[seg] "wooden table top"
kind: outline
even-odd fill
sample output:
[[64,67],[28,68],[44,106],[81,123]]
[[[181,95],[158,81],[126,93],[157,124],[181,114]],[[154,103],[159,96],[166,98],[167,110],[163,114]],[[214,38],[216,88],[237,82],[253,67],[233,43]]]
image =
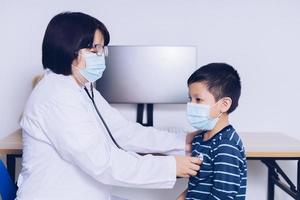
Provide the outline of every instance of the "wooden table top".
[[21,129],[18,129],[18,130],[4,138],[0,140],[0,155],[13,154],[21,154],[22,152],[22,138]]
[[247,158],[263,157],[282,158],[300,158],[300,141],[294,138],[282,133],[276,132],[243,132],[239,133],[240,137],[241,137],[245,147]]
[[[267,157],[278,158],[300,158],[300,141],[282,133],[262,132],[241,132],[239,134],[243,141],[246,150],[247,158]],[[0,155],[13,154],[22,154],[22,141],[21,130],[19,129],[5,138],[0,140]]]

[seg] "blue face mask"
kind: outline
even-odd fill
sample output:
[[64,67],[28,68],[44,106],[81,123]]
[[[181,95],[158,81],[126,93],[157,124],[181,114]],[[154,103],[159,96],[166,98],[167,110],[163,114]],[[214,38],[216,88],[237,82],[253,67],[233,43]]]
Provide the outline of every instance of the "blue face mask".
[[211,118],[210,115],[210,111],[211,107],[208,105],[203,104],[187,103],[187,118],[189,122],[195,129],[200,130],[212,130],[215,126],[219,119],[220,115],[216,118]]
[[84,69],[80,69],[79,71],[80,73],[84,78],[90,82],[94,82],[102,77],[102,75],[105,69],[106,68],[104,55],[99,56],[95,53],[85,53],[84,55],[86,66]]

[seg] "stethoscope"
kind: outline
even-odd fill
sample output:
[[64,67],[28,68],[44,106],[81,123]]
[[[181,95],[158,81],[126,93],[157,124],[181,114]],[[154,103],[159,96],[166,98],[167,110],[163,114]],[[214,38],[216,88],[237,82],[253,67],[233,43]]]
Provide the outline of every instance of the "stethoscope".
[[104,125],[106,129],[109,134],[109,135],[113,142],[118,148],[123,150],[115,140],[114,137],[113,137],[111,132],[102,116],[98,109],[96,104],[94,100],[94,95],[92,82],[90,85],[91,95],[85,85],[84,88],[84,89],[88,96],[92,102],[95,109],[99,117]]

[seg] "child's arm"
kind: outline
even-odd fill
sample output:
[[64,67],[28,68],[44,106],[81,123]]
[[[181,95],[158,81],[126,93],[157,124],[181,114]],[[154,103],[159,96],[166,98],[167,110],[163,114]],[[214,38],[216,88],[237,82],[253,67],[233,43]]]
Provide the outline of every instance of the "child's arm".
[[187,191],[187,189],[179,195],[177,199],[178,200],[185,200],[186,195]]
[[242,186],[245,186],[242,189],[246,190],[246,180],[242,180],[243,177],[245,177],[241,171],[240,166],[244,166],[245,162],[242,157],[240,152],[231,141],[227,141],[218,147],[215,153],[214,164],[214,178],[212,190],[210,196],[208,200],[216,199],[229,200],[235,199],[235,198]]

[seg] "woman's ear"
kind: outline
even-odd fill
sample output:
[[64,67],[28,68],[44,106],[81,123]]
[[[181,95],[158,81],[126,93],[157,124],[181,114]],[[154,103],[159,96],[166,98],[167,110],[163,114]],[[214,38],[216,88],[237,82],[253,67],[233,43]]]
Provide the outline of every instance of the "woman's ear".
[[74,66],[81,69],[85,68],[85,60],[83,54],[83,53],[87,52],[81,49],[78,53],[78,55],[72,62],[72,67]]
[[232,104],[232,99],[229,97],[225,97],[221,99],[221,106],[220,108],[222,113],[226,113],[230,108]]

